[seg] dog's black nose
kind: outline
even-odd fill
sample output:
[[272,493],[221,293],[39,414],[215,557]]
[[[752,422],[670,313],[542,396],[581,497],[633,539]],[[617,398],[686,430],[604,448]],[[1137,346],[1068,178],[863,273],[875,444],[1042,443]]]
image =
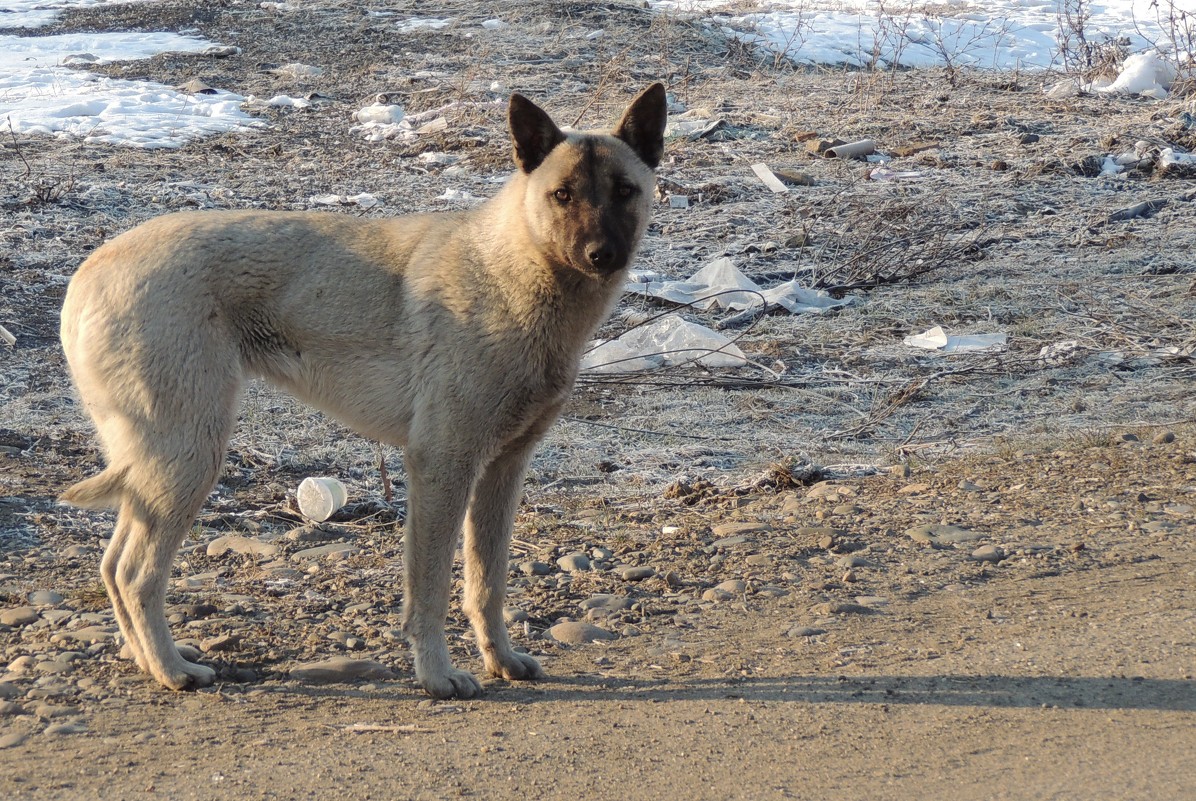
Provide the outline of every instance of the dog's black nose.
[[587,256],[592,267],[599,269],[606,269],[610,267],[615,259],[615,254],[612,248],[603,244],[592,244],[587,247]]

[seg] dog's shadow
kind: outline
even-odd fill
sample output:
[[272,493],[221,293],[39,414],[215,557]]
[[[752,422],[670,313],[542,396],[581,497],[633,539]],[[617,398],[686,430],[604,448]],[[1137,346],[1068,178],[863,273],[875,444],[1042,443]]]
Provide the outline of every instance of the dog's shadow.
[[[551,678],[534,683],[490,682],[484,697],[467,702],[448,701],[444,704],[500,702],[523,704],[554,702],[612,702],[645,701],[653,703],[728,700],[755,702],[819,704],[908,704],[929,706],[1007,708],[1071,708],[1127,710],[1196,711],[1196,681],[1117,677],[1011,676],[991,675],[889,676],[802,676],[771,678],[713,679],[641,679],[585,675]],[[360,688],[344,685],[298,685],[290,682],[269,691],[312,698],[368,698],[376,700],[409,701],[419,693],[410,683],[388,682]]]

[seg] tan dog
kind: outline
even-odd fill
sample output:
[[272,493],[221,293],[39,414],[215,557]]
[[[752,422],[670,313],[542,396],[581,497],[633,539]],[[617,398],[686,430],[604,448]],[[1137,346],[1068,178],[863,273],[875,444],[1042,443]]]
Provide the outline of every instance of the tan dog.
[[62,314],[62,340],[75,382],[106,449],[106,470],[68,489],[61,500],[85,507],[116,507],[120,514],[100,568],[121,630],[139,666],[169,689],[209,685],[215,671],[181,658],[164,617],[165,588],[174,554],[219,476],[245,378],[260,375],[379,441],[405,446],[409,488],[404,629],[414,648],[416,679],[431,696],[469,698],[482,691],[475,676],[452,666],[444,635],[455,543],[464,528],[466,609],[489,674],[515,680],[543,677],[538,661],[511,648],[503,618],[510,536],[529,458],[571,391],[584,347],[621,293],[628,267],[648,222],[666,118],[665,88],[654,83],[633,101],[612,133],[562,132],[542,110],[517,93],[510,100],[509,119],[518,171],[498,195],[474,211],[374,220],[329,214],[245,211],[182,213],[154,219],[104,245],[83,264],[69,286]]

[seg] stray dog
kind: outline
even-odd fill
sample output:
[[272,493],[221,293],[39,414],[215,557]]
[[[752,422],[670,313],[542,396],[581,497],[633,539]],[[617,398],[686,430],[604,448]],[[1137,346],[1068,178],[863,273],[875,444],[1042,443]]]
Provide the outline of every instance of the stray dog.
[[561,131],[540,107],[517,93],[510,98],[509,123],[517,171],[499,194],[475,210],[368,220],[333,214],[248,211],[192,212],[161,216],[111,240],[84,262],[69,285],[62,313],[61,337],[74,381],[104,445],[107,469],[67,489],[60,500],[81,507],[118,509],[117,523],[100,568],[121,631],[140,668],[171,690],[211,684],[216,673],[179,655],[163,613],[172,558],[220,474],[245,378],[259,375],[353,427],[365,436],[404,447],[410,490],[405,531],[404,633],[413,645],[416,679],[432,697],[476,697],[482,689],[476,677],[451,665],[444,629],[450,601],[452,553],[464,530],[465,606],[489,674],[510,679],[539,679],[544,673],[536,659],[513,650],[503,618],[510,540],[528,461],[572,390],[583,348],[619,298],[631,260],[648,224],[666,119],[665,89],[657,82],[636,97],[611,133]]

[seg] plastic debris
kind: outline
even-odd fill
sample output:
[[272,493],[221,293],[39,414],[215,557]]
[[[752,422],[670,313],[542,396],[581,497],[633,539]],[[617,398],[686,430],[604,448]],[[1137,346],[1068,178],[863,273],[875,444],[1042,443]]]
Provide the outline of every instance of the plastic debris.
[[333,194],[325,194],[312,196],[308,199],[314,204],[331,206],[342,205],[357,205],[363,208],[370,208],[381,205],[381,200],[368,193],[362,193],[352,196]]
[[762,182],[774,193],[785,193],[789,192],[789,188],[778,178],[766,164],[762,163],[751,164],[751,169]]
[[307,477],[300,483],[297,492],[297,499],[300,512],[313,521],[324,522],[347,502],[347,489],[338,479],[331,477]]
[[1093,91],[1110,94],[1142,95],[1159,99],[1167,99],[1170,87],[1177,77],[1176,65],[1172,60],[1158,53],[1136,53],[1126,58],[1116,79],[1107,86],[1092,86]]
[[652,280],[660,276],[633,270],[626,287],[627,291],[705,310],[712,308],[740,311],[759,306],[780,307],[791,313],[813,312],[819,313],[849,305],[857,301],[856,297],[848,296],[838,299],[821,290],[815,290],[803,287],[794,279],[768,289],[763,289],[734,266],[729,258],[724,257],[715,260],[685,280]]
[[614,339],[598,344],[582,358],[582,370],[601,373],[616,372],[634,372],[695,362],[706,367],[742,367],[747,363],[746,356],[731,340],[707,327],[670,314],[651,323],[637,327]]
[[1006,345],[1008,337],[1007,333],[994,333],[948,336],[941,326],[935,326],[922,333],[905,337],[903,341],[905,345],[931,350],[936,350],[946,353],[954,353],[979,351],[1002,348]]

